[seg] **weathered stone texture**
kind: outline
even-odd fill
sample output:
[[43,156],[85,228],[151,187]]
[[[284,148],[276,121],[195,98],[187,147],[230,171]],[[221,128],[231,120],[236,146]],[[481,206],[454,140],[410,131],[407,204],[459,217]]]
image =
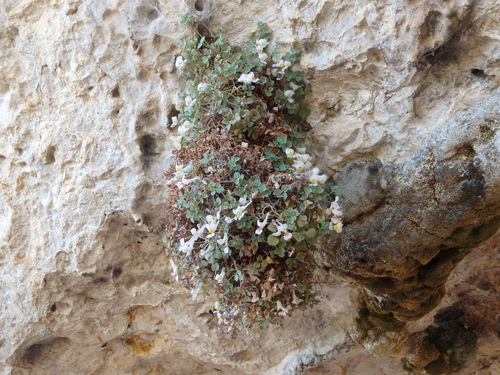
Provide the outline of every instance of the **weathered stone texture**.
[[[233,43],[242,43],[260,20],[268,23],[279,40],[303,51],[302,65],[313,88],[310,137],[317,146],[318,164],[344,186],[342,200],[347,224],[341,237],[317,257],[331,278],[346,274],[366,286],[361,292],[366,320],[373,326],[385,326],[386,332],[364,331],[366,348],[388,354],[409,348],[410,333],[423,332],[432,322],[409,332],[399,347],[389,350],[390,324],[395,331],[435,307],[445,292],[445,282],[455,266],[498,226],[500,141],[498,113],[500,69],[500,6],[496,0],[383,0],[360,2],[333,0],[294,1],[152,0],[5,0],[0,3],[0,347],[0,373],[5,374],[125,374],[297,374],[330,357],[337,358],[354,345],[351,337],[360,337],[354,324],[359,298],[355,286],[338,283],[322,286],[323,302],[305,315],[292,317],[283,328],[229,335],[218,332],[210,316],[211,299],[192,301],[185,289],[174,283],[161,240],[165,218],[162,214],[166,198],[163,173],[179,140],[168,126],[184,84],[174,66],[178,41],[189,33],[178,25],[181,13],[188,12],[209,31],[222,28]],[[488,341],[481,332],[497,328],[491,314],[481,327],[481,314],[468,310],[468,324],[479,333],[478,357]],[[436,353],[415,346],[414,364],[423,367]],[[376,374],[371,366],[346,368],[344,374]],[[352,352],[369,362],[369,355],[358,345]],[[379,373],[397,365],[380,360]],[[480,358],[495,368],[494,353]],[[496,285],[487,278],[481,286],[489,291]]]

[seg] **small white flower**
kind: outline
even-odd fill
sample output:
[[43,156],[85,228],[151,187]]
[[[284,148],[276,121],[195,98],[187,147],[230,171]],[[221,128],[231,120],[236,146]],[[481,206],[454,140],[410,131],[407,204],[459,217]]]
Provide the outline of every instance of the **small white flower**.
[[282,224],[278,222],[277,231],[272,235],[279,237],[282,233],[287,232],[288,232],[288,227],[286,223],[284,224]]
[[199,225],[198,224],[198,229],[192,228],[190,231],[192,235],[192,240],[195,241],[201,236],[203,232],[206,227],[206,225],[201,226]]
[[291,64],[289,61],[288,61],[280,59],[276,64],[273,64],[273,67],[279,68],[283,71],[282,72],[292,65]]
[[[218,216],[216,219],[216,217],[212,215],[208,215],[206,218],[207,222],[206,228],[209,233],[210,234],[206,237],[209,238],[210,238],[214,236],[219,223]],[[219,216],[219,215],[220,214],[216,215]]]
[[265,39],[258,39],[256,42],[256,47],[257,51],[262,52],[263,49],[269,44],[267,40]]
[[226,233],[225,232],[224,236],[216,241],[218,244],[222,246],[223,245],[227,245],[228,239],[228,234]]
[[206,89],[208,85],[206,84],[208,83],[199,83],[197,87],[197,89],[200,93],[205,92]]
[[281,236],[283,233],[283,238],[286,242],[287,241],[292,238],[292,233],[288,231],[288,227],[286,223],[284,224],[282,224],[278,222],[277,230],[273,235],[277,237]]
[[285,90],[284,92],[284,96],[287,98],[292,98],[294,94],[294,91],[292,90]]
[[192,239],[186,242],[184,238],[182,238],[180,242],[179,249],[179,251],[184,252],[182,253],[190,254],[193,249],[194,245],[194,240]]
[[343,223],[340,218],[334,218],[336,217],[332,218],[330,223],[329,224],[329,228],[330,230],[334,230],[338,233],[341,233],[343,228]]
[[175,63],[175,67],[178,69],[182,70],[183,69],[185,65],[185,61],[182,56],[178,56],[176,59]]
[[290,85],[292,90],[295,91],[300,88],[300,86],[295,84],[296,83],[291,82]]
[[257,225],[258,227],[256,231],[255,230],[255,234],[259,235],[262,234],[263,230],[267,224],[269,215],[269,213],[268,213],[265,218],[264,221],[260,222],[262,221],[257,220]]
[[312,168],[312,164],[310,162],[296,161],[293,165],[293,166],[298,172],[303,173],[311,169]]
[[328,209],[326,209],[326,213],[329,215],[340,216],[343,214],[338,203],[339,198],[338,195],[334,201],[333,201]]
[[194,125],[190,122],[188,121],[184,121],[182,125],[178,127],[178,132],[181,136],[182,135],[188,132]]
[[246,197],[241,197],[239,200],[240,205],[247,205],[249,202],[248,198],[245,196]]
[[312,159],[311,155],[310,155],[306,153],[300,153],[296,155],[296,159],[301,162],[306,163],[310,162]]
[[233,208],[233,213],[235,217],[234,219],[239,221],[240,220],[243,218],[246,213],[246,207],[248,206],[240,206],[234,209]]
[[197,99],[193,99],[191,96],[187,96],[186,95],[185,102],[188,107],[191,107],[195,104],[196,100]]
[[222,269],[221,273],[215,276],[214,278],[218,283],[222,283],[225,275],[225,269]]
[[170,259],[170,263],[172,267],[173,271],[173,273],[171,275],[176,277],[176,282],[180,281],[179,280],[178,272],[178,268],[177,266],[172,259]]
[[251,72],[247,74],[242,74],[238,80],[238,82],[241,82],[247,84],[253,83],[257,81],[259,79],[253,74],[255,73]]
[[318,183],[322,184],[326,182],[327,176],[325,175],[321,175],[319,174],[319,170],[316,166],[312,171],[309,177],[309,181],[310,181],[312,185],[316,186]]
[[171,119],[172,123],[170,127],[172,127],[172,128],[177,126],[178,124],[178,120],[177,116],[175,116],[171,117]]
[[292,90],[286,90],[284,93],[284,97],[287,98],[290,103],[292,103],[295,101],[292,98],[294,94],[294,91]]
[[266,64],[266,59],[267,61],[268,56],[267,54],[262,52],[263,53],[259,53],[258,56],[259,60],[264,64]]
[[294,158],[295,154],[295,150],[291,149],[292,148],[288,148],[285,150],[286,156],[290,158]]

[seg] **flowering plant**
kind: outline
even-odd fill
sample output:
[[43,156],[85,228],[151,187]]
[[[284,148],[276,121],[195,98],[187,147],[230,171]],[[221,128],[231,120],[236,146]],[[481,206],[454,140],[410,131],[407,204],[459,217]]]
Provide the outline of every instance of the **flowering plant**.
[[181,148],[174,152],[175,164],[166,173],[171,190],[168,216],[172,218],[166,226],[165,240],[172,255],[171,263],[174,276],[191,289],[194,299],[201,290],[215,290],[214,311],[220,323],[231,328],[235,323],[254,324],[280,323],[282,318],[298,308],[314,304],[316,297],[312,290],[311,277],[313,267],[311,246],[318,236],[342,231],[341,212],[334,187],[328,187],[327,178],[314,164],[311,146],[305,144],[300,130],[309,111],[302,102],[310,87],[304,82],[302,71],[293,68],[300,62],[300,52],[294,49],[284,55],[270,43],[272,32],[265,24],[259,23],[257,32],[250,36],[246,48],[231,47],[222,36],[211,37],[193,36],[181,42],[184,55],[177,57],[175,64],[187,82],[187,93],[181,96],[181,112],[170,122],[181,137]]

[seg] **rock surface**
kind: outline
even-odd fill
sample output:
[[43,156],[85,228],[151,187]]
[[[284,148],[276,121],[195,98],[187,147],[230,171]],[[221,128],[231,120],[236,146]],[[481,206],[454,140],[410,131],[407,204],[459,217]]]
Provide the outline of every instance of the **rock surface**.
[[[399,358],[417,371],[452,371],[438,343],[434,340],[436,329],[451,322],[477,336],[477,353],[459,366],[469,366],[464,374],[493,374],[499,371],[498,334],[498,235],[482,248],[476,247],[498,228],[500,194],[499,157],[500,6],[496,0],[376,0],[363,4],[334,0],[293,1],[151,0],[5,0],[0,5],[0,374],[296,374],[305,373],[386,374],[405,373]],[[342,236],[317,253],[329,283],[320,286],[321,303],[312,310],[289,318],[283,328],[227,334],[219,331],[212,320],[210,296],[194,301],[183,287],[175,284],[161,240],[165,218],[162,213],[166,198],[163,173],[179,140],[168,126],[184,84],[174,66],[178,41],[188,33],[177,22],[186,11],[211,31],[221,28],[234,43],[241,43],[260,21],[268,22],[278,40],[303,51],[302,65],[313,88],[310,139],[316,143],[319,165],[344,186],[343,201],[347,224]],[[375,359],[366,351],[399,357]],[[449,307],[465,300],[461,310]],[[477,274],[471,273],[462,265],[472,265]],[[465,345],[474,346],[469,334]]]

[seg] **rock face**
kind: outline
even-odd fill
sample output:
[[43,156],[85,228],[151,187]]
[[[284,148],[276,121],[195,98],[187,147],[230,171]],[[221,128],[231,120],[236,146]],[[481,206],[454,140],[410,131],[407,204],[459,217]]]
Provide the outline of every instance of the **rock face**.
[[[460,0],[440,1],[380,0],[363,3],[332,0],[295,1],[193,0],[75,0],[67,1],[5,0],[0,5],[0,374],[301,374],[396,374],[411,370],[436,374],[459,370],[465,374],[498,374],[500,301],[498,289],[498,234],[483,246],[478,245],[497,231],[500,221],[500,112],[500,7],[495,0]],[[283,328],[226,333],[218,331],[210,312],[213,302],[209,295],[194,301],[184,288],[174,282],[162,242],[162,227],[169,218],[162,215],[166,198],[163,173],[179,140],[168,126],[184,84],[174,66],[178,41],[189,33],[179,26],[180,15],[187,12],[208,31],[221,28],[234,44],[242,43],[259,21],[267,22],[279,40],[303,51],[302,65],[314,90],[308,101],[312,109],[310,138],[316,145],[318,161],[344,189],[341,197],[347,226],[341,236],[318,243],[318,274],[329,282],[318,286],[322,301],[311,310],[287,319]],[[373,360],[369,352],[382,356]]]

